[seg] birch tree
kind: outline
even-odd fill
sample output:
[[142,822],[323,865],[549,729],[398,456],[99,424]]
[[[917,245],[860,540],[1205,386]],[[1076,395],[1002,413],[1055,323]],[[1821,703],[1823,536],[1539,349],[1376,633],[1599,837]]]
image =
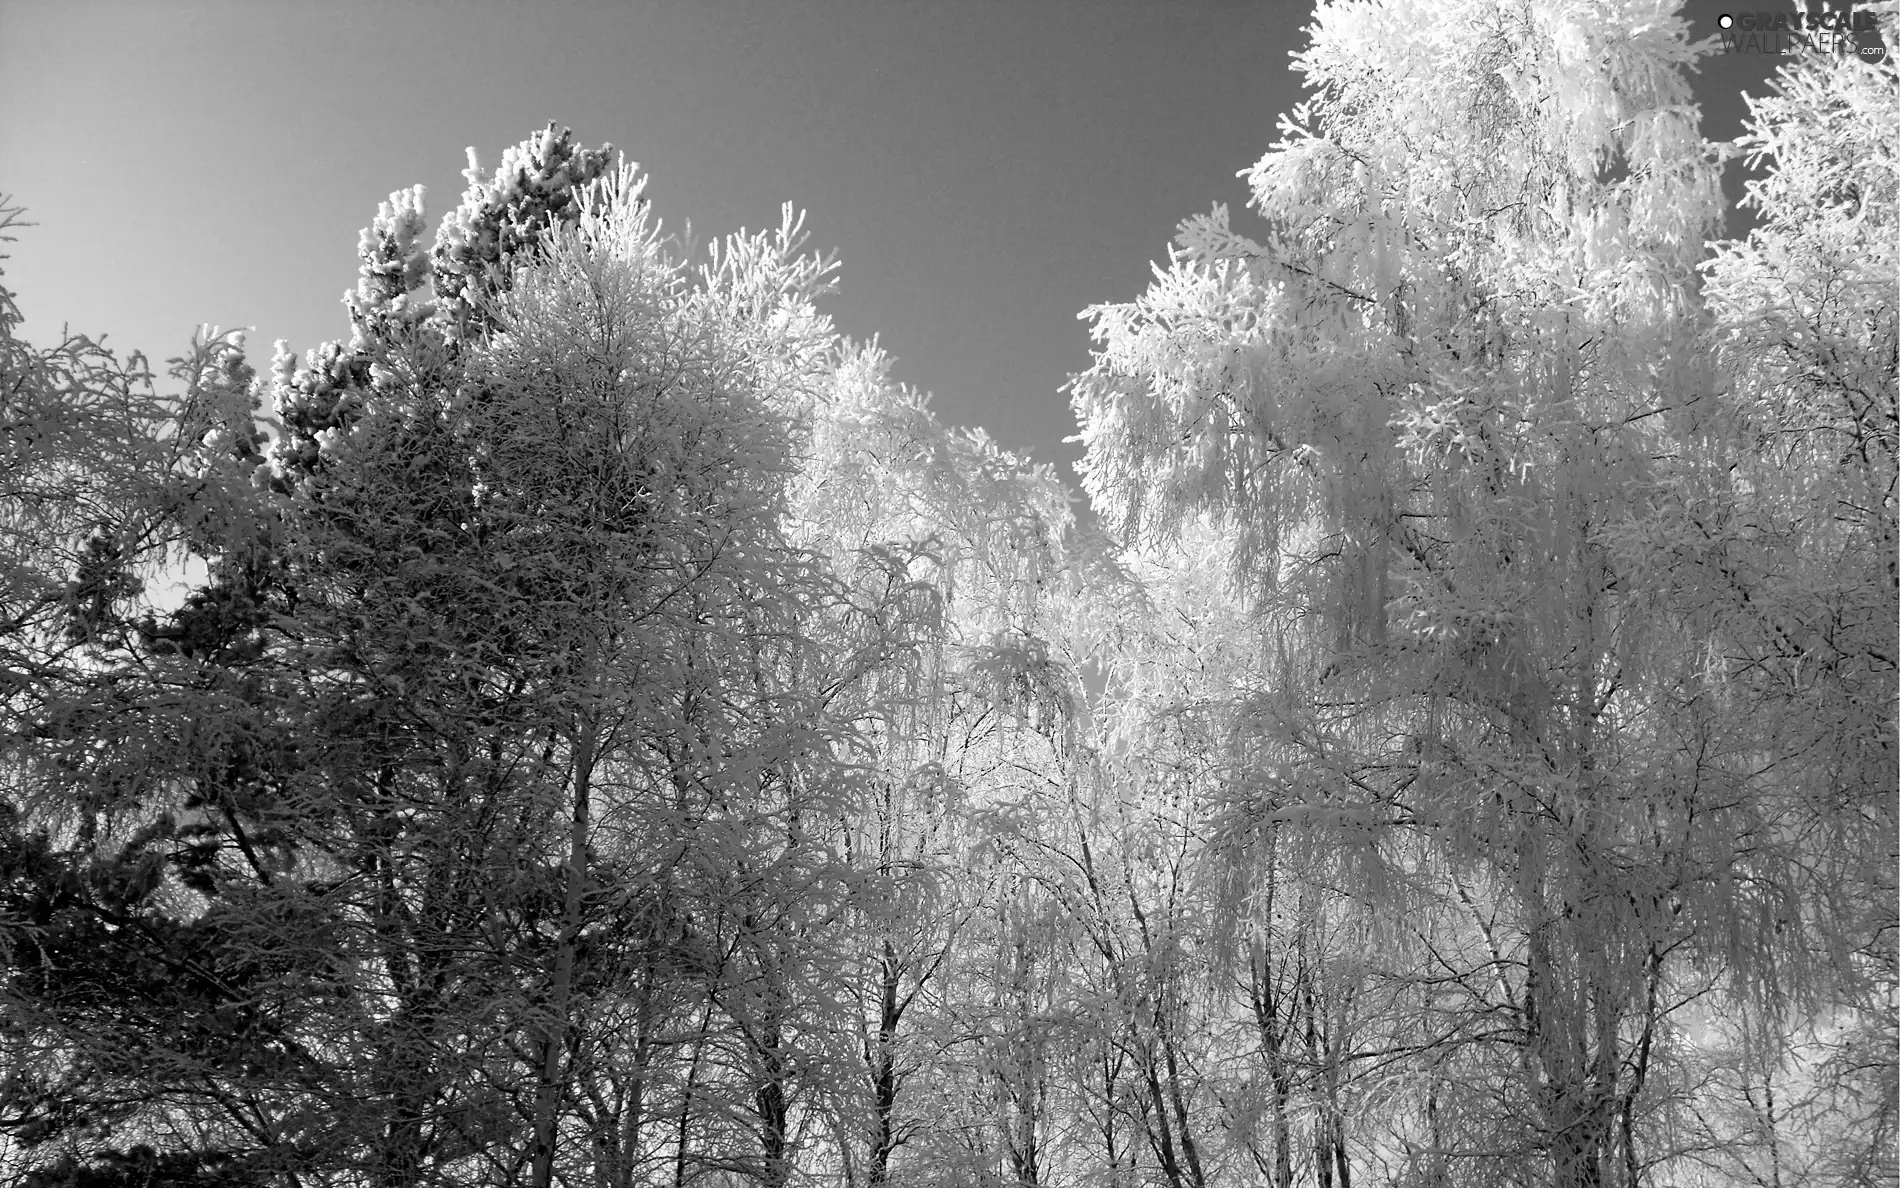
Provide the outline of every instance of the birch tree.
[[1667,974],[1685,960],[1721,961],[1739,918],[1723,886],[1739,872],[1730,797],[1712,791],[1710,771],[1741,760],[1678,747],[1678,709],[1698,700],[1691,630],[1653,618],[1637,593],[1646,555],[1629,549],[1631,523],[1651,523],[1710,406],[1710,381],[1695,352],[1694,268],[1715,216],[1712,159],[1697,137],[1682,70],[1695,59],[1680,18],[1664,3],[1611,6],[1380,3],[1322,5],[1309,49],[1296,59],[1315,93],[1283,126],[1285,138],[1247,174],[1265,237],[1239,235],[1223,209],[1184,223],[1169,265],[1137,302],[1088,310],[1100,350],[1072,388],[1088,451],[1084,483],[1112,524],[1135,538],[1165,538],[1194,511],[1211,512],[1234,538],[1233,567],[1280,638],[1291,704],[1259,703],[1263,748],[1250,787],[1278,818],[1316,825],[1341,848],[1361,847],[1395,877],[1360,879],[1358,893],[1410,912],[1471,911],[1492,945],[1460,981],[1493,972],[1511,1009],[1500,1042],[1516,1049],[1483,1148],[1415,1149],[1413,1176],[1449,1157],[1456,1182],[1486,1182],[1537,1164],[1560,1185],[1636,1182],[1645,1164],[1648,1066]]
[[1714,348],[1725,381],[1716,424],[1723,449],[1683,501],[1673,581],[1706,607],[1703,620],[1723,651],[1720,689],[1746,711],[1746,743],[1757,756],[1748,791],[1761,808],[1760,823],[1736,840],[1745,877],[1736,881],[1745,944],[1730,971],[1739,1003],[1711,1053],[1726,1097],[1710,1135],[1720,1173],[1757,1182],[1873,1184],[1894,1178],[1895,887],[1895,624],[1900,618],[1900,536],[1896,536],[1896,451],[1900,451],[1895,244],[1900,231],[1900,164],[1878,130],[1900,119],[1900,83],[1890,57],[1878,63],[1813,56],[1783,67],[1767,95],[1750,99],[1752,119],[1739,145],[1763,171],[1747,196],[1762,222],[1745,240],[1725,244],[1706,269]]
[[846,1098],[853,1177],[871,1185],[938,1175],[989,1174],[990,1160],[1034,1166],[1033,1145],[1017,1126],[1014,1157],[992,1144],[994,1114],[967,1116],[978,1089],[965,1080],[989,1023],[966,997],[972,968],[991,956],[988,923],[999,872],[980,862],[980,816],[1038,778],[1066,729],[1071,692],[1036,660],[1055,626],[1055,590],[1064,580],[1067,497],[1050,474],[998,448],[983,435],[947,428],[930,412],[925,398],[888,380],[888,359],[874,349],[858,349],[842,357],[799,490],[806,537],[851,584],[848,613],[830,627],[843,652],[863,655],[864,682],[839,695],[870,728],[874,791],[862,814],[839,825],[863,891],[854,908],[858,972],[847,984],[860,1009],[861,1081]]

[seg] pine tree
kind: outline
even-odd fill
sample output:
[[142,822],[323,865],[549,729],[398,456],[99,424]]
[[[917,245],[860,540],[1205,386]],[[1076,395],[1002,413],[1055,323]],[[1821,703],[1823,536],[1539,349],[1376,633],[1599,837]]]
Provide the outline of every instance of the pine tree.
[[[124,1136],[175,1136],[157,1158],[265,1183],[322,1175],[366,1183],[533,1182],[589,1164],[631,1184],[654,1149],[631,1139],[664,1102],[635,1100],[603,1113],[597,1093],[638,1073],[608,1021],[629,1001],[729,1002],[742,993],[740,967],[704,947],[726,919],[756,933],[760,911],[822,896],[829,855],[798,840],[798,816],[854,787],[833,757],[848,730],[794,684],[808,649],[799,621],[828,597],[824,580],[782,537],[789,459],[831,346],[829,325],[811,309],[829,270],[799,251],[797,228],[732,240],[695,274],[661,239],[634,176],[550,130],[508,153],[426,251],[420,191],[397,193],[362,237],[362,280],[348,301],[355,337],[278,363],[260,392],[235,354],[207,347],[182,410],[163,406],[152,489],[191,495],[146,510],[209,574],[173,614],[137,616],[125,535],[106,535],[78,554],[79,578],[30,604],[64,609],[84,686],[64,701],[29,704],[10,740],[27,743],[8,848],[13,1130],[50,1166],[106,1176]],[[249,418],[262,390],[272,395],[282,430],[265,450]],[[722,1084],[693,1110],[759,1099],[752,1084]],[[79,818],[56,807],[89,786]],[[128,994],[103,988],[136,969]]]

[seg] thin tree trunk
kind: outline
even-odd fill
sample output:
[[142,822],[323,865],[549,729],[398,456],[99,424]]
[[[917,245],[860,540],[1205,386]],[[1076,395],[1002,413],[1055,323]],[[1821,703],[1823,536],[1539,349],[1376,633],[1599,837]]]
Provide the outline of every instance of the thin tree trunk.
[[1335,1106],[1332,1117],[1333,1131],[1332,1135],[1333,1151],[1337,1175],[1338,1188],[1352,1188],[1351,1172],[1346,1143],[1346,1126],[1343,1113]]
[[629,1087],[625,1091],[620,1130],[617,1140],[618,1154],[612,1188],[633,1188],[639,1154],[646,1101],[646,1081],[652,1055],[652,1026],[651,1011],[654,981],[657,975],[649,962],[644,975],[636,1012],[638,1031],[634,1054],[634,1067]]
[[[391,820],[378,819],[373,826],[366,864],[376,884],[374,927],[383,963],[398,1004],[396,1011],[385,1027],[379,1064],[387,1115],[375,1154],[376,1182],[383,1188],[403,1188],[418,1178],[423,1157],[424,1115],[430,1090],[431,1064],[427,1050],[432,1021],[425,971],[420,968],[415,921],[406,908],[396,877],[392,855],[401,828]],[[385,768],[378,775],[378,791],[387,797],[394,780],[393,769]]]
[[1614,1051],[1599,1051],[1597,1061],[1590,1060],[1584,1030],[1584,1001],[1551,957],[1548,937],[1533,934],[1529,947],[1530,967],[1525,996],[1532,1027],[1532,1039],[1543,1084],[1538,1094],[1546,1130],[1553,1188],[1603,1188],[1603,1160],[1610,1133],[1609,1100],[1599,1083],[1600,1063]]
[[1145,1074],[1155,1123],[1150,1133],[1151,1143],[1172,1188],[1188,1188],[1174,1145],[1167,1101],[1154,1063],[1153,1052],[1144,1054]]
[[577,732],[573,782],[574,793],[562,928],[556,955],[555,976],[542,1035],[542,1066],[536,1104],[534,1137],[530,1179],[531,1188],[551,1188],[559,1107],[563,1094],[562,1061],[569,1029],[570,998],[587,870],[591,773],[596,759],[597,727],[590,721]]
[[901,1015],[899,998],[898,967],[893,946],[887,939],[883,944],[880,965],[880,1012],[879,1029],[873,1056],[873,1081],[875,1100],[875,1113],[868,1182],[872,1185],[884,1185],[888,1180],[890,1159],[895,1149],[894,1110],[899,1084],[896,1072],[896,1037]]
[[1182,1150],[1185,1157],[1193,1188],[1203,1188],[1205,1181],[1199,1156],[1198,1146],[1193,1137],[1188,1105],[1180,1084],[1180,1073],[1176,1048],[1172,1041],[1171,1030],[1164,1027],[1162,1042],[1167,1065],[1169,1100],[1176,1117]]
[[763,1183],[769,1188],[782,1188],[791,1178],[791,1141],[789,1127],[789,1101],[786,1089],[786,1069],[782,1029],[774,1020],[763,1030],[759,1052],[763,1076],[755,1092],[755,1106],[760,1122],[759,1138],[764,1159]]
[[674,1166],[674,1188],[684,1188],[688,1158],[687,1148],[690,1126],[692,1100],[709,1033],[710,1019],[713,1007],[713,996],[709,994],[701,1014],[702,1021],[698,1030],[692,1058],[689,1065],[678,1117]]

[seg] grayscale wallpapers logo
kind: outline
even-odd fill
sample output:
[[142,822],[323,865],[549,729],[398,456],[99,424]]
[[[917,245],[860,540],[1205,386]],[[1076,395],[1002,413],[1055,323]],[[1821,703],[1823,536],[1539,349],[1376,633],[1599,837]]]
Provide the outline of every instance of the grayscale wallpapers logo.
[[1887,53],[1872,12],[1844,9],[1814,11],[1724,13],[1718,18],[1719,36],[1725,52],[1788,56],[1803,52],[1856,57],[1869,62],[1879,62]]

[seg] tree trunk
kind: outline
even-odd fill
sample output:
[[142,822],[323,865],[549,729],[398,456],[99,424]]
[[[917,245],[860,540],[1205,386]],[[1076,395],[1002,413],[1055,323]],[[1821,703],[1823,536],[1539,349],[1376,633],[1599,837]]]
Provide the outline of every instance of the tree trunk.
[[893,947],[887,939],[883,944],[880,965],[880,1014],[878,1035],[872,1057],[872,1072],[875,1103],[868,1183],[872,1185],[882,1185],[888,1182],[890,1159],[897,1145],[894,1126],[894,1106],[900,1084],[896,1071],[896,1037],[902,1009],[899,1001],[898,966]]
[[1291,1091],[1291,1080],[1287,1074],[1284,1060],[1275,1052],[1270,1060],[1270,1074],[1273,1084],[1272,1125],[1275,1145],[1273,1166],[1274,1188],[1292,1188],[1293,1172],[1289,1110]]
[[1177,1120],[1182,1148],[1193,1188],[1203,1188],[1205,1181],[1200,1159],[1198,1145],[1193,1135],[1188,1104],[1180,1083],[1180,1071],[1176,1047],[1172,1041],[1171,1029],[1164,1029],[1162,1041],[1167,1064],[1169,1099]]
[[[1613,1019],[1601,992],[1584,993],[1578,983],[1591,977],[1588,955],[1577,954],[1571,970],[1551,954],[1553,922],[1532,931],[1528,948],[1530,963],[1525,987],[1526,1015],[1540,1085],[1537,1090],[1552,1170],[1552,1188],[1603,1188],[1603,1157],[1609,1147],[1616,1062]],[[1606,1070],[1612,1083],[1602,1083]]]
[[755,1090],[755,1108],[760,1122],[759,1135],[764,1162],[761,1182],[768,1188],[783,1188],[792,1175],[788,1095],[786,1091],[786,1069],[781,1028],[775,1019],[763,1029],[759,1049],[761,1079]]
[[688,1147],[693,1099],[709,1033],[714,997],[709,994],[701,1011],[701,1023],[696,1033],[693,1054],[689,1063],[677,1119],[673,1182],[674,1188],[684,1188],[687,1176]]
[[[375,926],[382,962],[398,1004],[393,1017],[385,1024],[379,1057],[380,1096],[388,1110],[375,1155],[376,1182],[384,1188],[401,1188],[419,1179],[424,1146],[424,1122],[432,1072],[429,1048],[433,1017],[426,972],[421,966],[416,921],[406,907],[392,856],[402,828],[392,819],[379,817],[366,831],[370,845],[364,862],[376,881]],[[385,768],[378,775],[378,792],[389,798],[396,777],[392,768]]]
[[530,1179],[531,1188],[551,1188],[559,1107],[563,1092],[562,1062],[570,1028],[570,998],[586,878],[591,778],[598,743],[597,728],[590,720],[576,733],[573,787],[574,793],[562,928],[556,955],[555,976],[541,1039],[542,1064],[536,1103]]

